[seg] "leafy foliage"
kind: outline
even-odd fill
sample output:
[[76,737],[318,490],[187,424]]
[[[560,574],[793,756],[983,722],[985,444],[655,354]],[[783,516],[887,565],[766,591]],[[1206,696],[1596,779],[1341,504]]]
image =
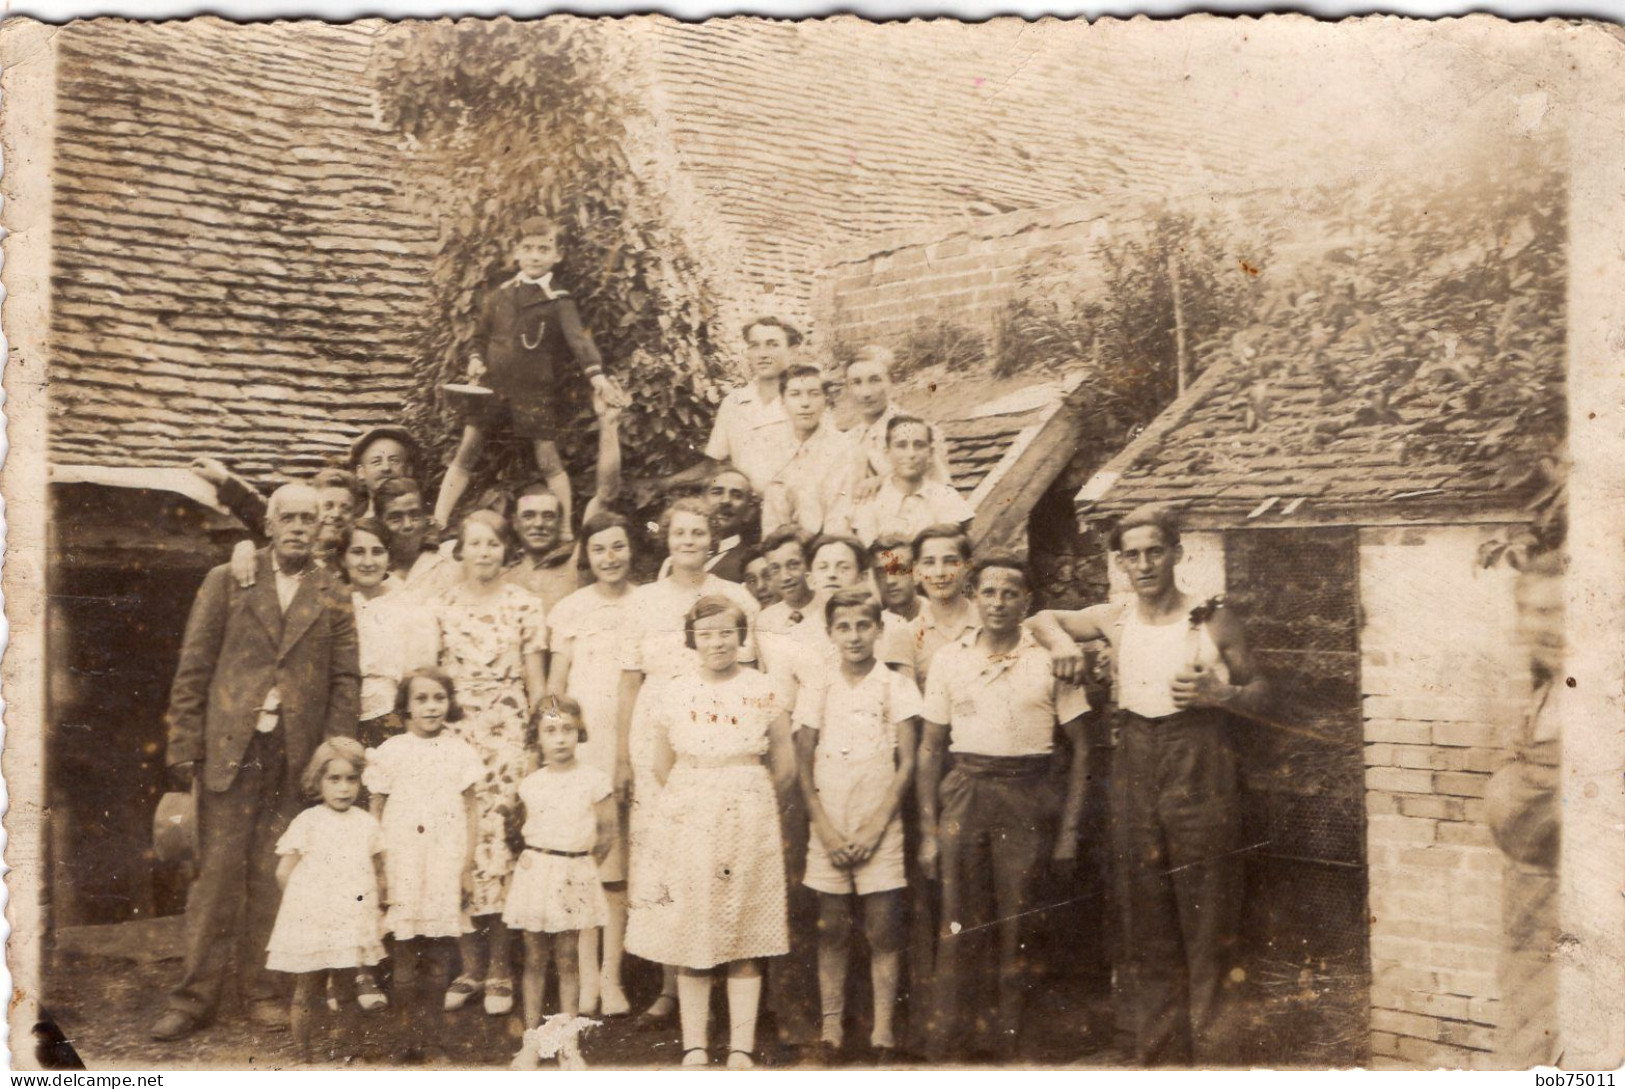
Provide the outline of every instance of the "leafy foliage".
[[[620,428],[629,476],[662,474],[696,461],[718,399],[707,291],[652,163],[633,160],[648,123],[631,74],[622,70],[603,26],[584,20],[557,17],[531,22],[465,20],[397,23],[384,35],[373,69],[384,121],[398,130],[411,152],[415,199],[441,226],[441,246],[433,271],[434,311],[419,333],[419,380],[406,408],[407,421],[444,459],[456,445],[459,424],[440,402],[439,385],[464,377],[482,293],[513,273],[509,251],[522,218],[539,213],[561,224],[563,257],[554,280],[571,290],[611,372],[633,400]],[[583,383],[574,402],[574,425],[559,444],[577,482],[593,463],[597,437]],[[515,446],[487,457],[479,483],[512,483],[535,475],[529,451]]]
[[[1018,287],[996,319],[994,371],[1001,376],[1036,371],[1086,370],[1086,426],[1078,460],[1096,464],[1120,449],[1178,395],[1180,318],[1192,377],[1227,350],[1256,312],[1258,291],[1247,270],[1268,261],[1267,243],[1255,244],[1248,263],[1234,256],[1235,247],[1221,225],[1196,221],[1190,214],[1167,212],[1153,219],[1147,230],[1110,241],[1099,250],[1105,289],[1092,285],[1079,289],[1065,269],[1025,270]],[[1176,310],[1174,291],[1176,277],[1181,297]]]

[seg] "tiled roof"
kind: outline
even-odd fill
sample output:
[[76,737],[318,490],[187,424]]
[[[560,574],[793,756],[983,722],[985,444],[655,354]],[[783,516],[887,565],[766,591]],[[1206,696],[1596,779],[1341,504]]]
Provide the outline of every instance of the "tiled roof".
[[812,277],[826,249],[909,227],[974,215],[1131,193],[1137,202],[1206,185],[1222,189],[1256,188],[1291,161],[1280,154],[1306,122],[1234,97],[1218,125],[1198,86],[1158,33],[1102,32],[1079,21],[960,23],[951,21],[876,23],[845,18],[788,22],[735,19],[692,24],[661,20],[644,46],[655,72],[657,114],[681,168],[735,245],[741,291],[770,295],[786,312],[806,318]]
[[60,31],[55,189],[51,451],[57,463],[171,467],[201,454],[219,454],[253,477],[305,471],[342,451],[361,429],[396,417],[409,380],[411,331],[422,303],[433,230],[403,206],[395,179],[399,154],[375,123],[366,73],[370,31],[310,23],[234,25],[210,19],[168,24],[101,20],[74,23]]

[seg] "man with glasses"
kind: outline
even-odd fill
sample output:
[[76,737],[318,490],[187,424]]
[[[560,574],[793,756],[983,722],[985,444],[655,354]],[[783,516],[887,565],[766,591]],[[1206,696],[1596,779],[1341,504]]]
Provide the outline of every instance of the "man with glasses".
[[[1108,540],[1116,561],[1131,585],[1135,597],[1071,612],[1040,613],[1033,626],[1042,639],[1104,640],[1112,648],[1117,735],[1110,798],[1124,986],[1138,1061],[1146,1065],[1204,1065],[1235,1060],[1228,989],[1239,926],[1241,883],[1237,770],[1228,713],[1260,717],[1269,692],[1251,657],[1242,623],[1216,599],[1200,603],[1177,587],[1175,570],[1182,557],[1178,524],[1171,511],[1143,506],[1122,517]],[[1082,653],[1064,660],[1061,673],[1082,672]]]

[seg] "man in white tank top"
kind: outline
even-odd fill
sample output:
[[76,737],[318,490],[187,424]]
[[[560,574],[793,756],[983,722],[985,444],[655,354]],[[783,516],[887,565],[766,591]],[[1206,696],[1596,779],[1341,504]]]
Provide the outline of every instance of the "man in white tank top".
[[[1235,1062],[1226,994],[1239,927],[1241,865],[1236,767],[1227,712],[1258,718],[1268,697],[1267,685],[1254,666],[1241,622],[1217,600],[1201,603],[1179,590],[1174,572],[1182,556],[1177,522],[1169,512],[1142,507],[1124,516],[1109,543],[1136,596],[1131,602],[1096,605],[1079,611],[1040,613],[1033,631],[1051,648],[1062,634],[1079,641],[1105,640],[1113,650],[1117,735],[1110,794],[1120,932],[1119,967],[1138,1061],[1147,1065]],[[1058,655],[1057,674],[1067,676],[1082,669],[1081,650],[1074,659]]]

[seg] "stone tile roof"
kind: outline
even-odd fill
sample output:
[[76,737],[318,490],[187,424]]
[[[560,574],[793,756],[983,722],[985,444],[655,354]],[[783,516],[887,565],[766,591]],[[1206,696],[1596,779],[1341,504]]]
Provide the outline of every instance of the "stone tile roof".
[[60,31],[55,189],[51,450],[54,461],[115,466],[170,466],[202,454],[218,454],[256,478],[307,471],[343,449],[361,429],[396,417],[409,380],[410,332],[422,304],[433,229],[404,208],[393,165],[400,155],[375,122],[365,72],[371,32],[363,28],[301,23],[234,25],[214,20],[145,24],[100,19],[74,23]]
[[1340,192],[1330,235],[1343,238],[1339,216],[1360,224],[1353,244],[1328,251],[1293,284],[1296,293],[1229,344],[1209,352],[1202,377],[1077,494],[1079,515],[1087,520],[1149,502],[1182,507],[1193,525],[1270,525],[1287,520],[1350,523],[1397,520],[1524,519],[1526,505],[1550,483],[1540,464],[1558,455],[1565,427],[1566,187],[1560,170],[1534,146],[1492,169],[1444,166],[1450,177],[1391,181],[1366,193]]
[[735,245],[743,289],[765,294],[786,312],[806,318],[812,277],[827,248],[926,223],[1128,193],[1140,201],[1206,186],[1226,189],[1257,187],[1292,160],[1280,155],[1304,121],[1244,104],[1226,103],[1222,125],[1158,34],[1094,32],[1081,22],[960,24],[952,21],[873,23],[843,18],[793,22],[735,19],[692,24],[661,20],[644,45],[657,86],[654,105],[680,166]]

